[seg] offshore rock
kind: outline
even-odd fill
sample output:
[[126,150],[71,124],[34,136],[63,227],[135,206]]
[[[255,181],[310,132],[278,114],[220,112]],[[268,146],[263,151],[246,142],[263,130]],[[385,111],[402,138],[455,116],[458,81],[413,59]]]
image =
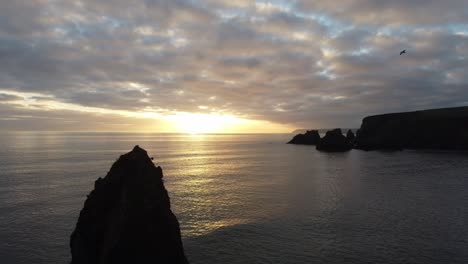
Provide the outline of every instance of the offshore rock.
[[339,128],[328,131],[325,136],[321,139],[320,140],[316,146],[316,149],[320,151],[333,152],[340,152],[349,151],[352,147],[348,140],[342,133],[341,129],[340,130]]
[[387,114],[371,116],[364,118],[356,138],[355,143],[356,148],[365,150],[386,149],[430,149],[453,150],[468,150],[468,107],[458,107],[454,108],[449,108]]
[[315,145],[319,142],[320,138],[320,136],[317,130],[310,130],[303,134],[299,134],[293,137],[287,144],[294,144],[311,145]]
[[346,137],[349,143],[352,145],[354,144],[355,136],[355,135],[350,128],[347,132]]
[[136,145],[132,151],[120,157],[112,166],[106,177],[97,179],[94,190],[89,194],[80,215],[75,229],[71,236],[70,244],[72,257],[72,264],[96,264],[145,263],[183,264],[188,263],[184,253],[178,221],[170,208],[170,200],[162,180],[163,174],[161,168],[155,166],[145,150]]

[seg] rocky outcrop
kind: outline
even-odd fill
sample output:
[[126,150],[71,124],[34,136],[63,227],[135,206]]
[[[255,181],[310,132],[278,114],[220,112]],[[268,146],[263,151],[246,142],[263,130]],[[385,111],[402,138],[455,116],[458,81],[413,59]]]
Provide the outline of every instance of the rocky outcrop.
[[459,107],[455,108],[451,108],[428,110],[411,112],[387,114],[371,116],[364,118],[355,141],[356,148],[367,150],[382,149],[401,149],[405,148],[414,149],[433,149],[456,150],[468,150],[468,107]]
[[310,130],[303,134],[299,134],[293,137],[287,144],[294,144],[311,145],[315,145],[319,142],[320,138],[320,136],[317,130]]
[[88,196],[81,211],[76,227],[71,236],[70,244],[72,256],[72,264],[104,264],[137,263],[153,263],[182,264],[188,263],[184,253],[178,221],[170,208],[170,200],[162,180],[163,174],[161,168],[155,166],[145,150],[136,145],[132,151],[120,157],[113,165],[105,178],[100,178],[96,180],[94,189]]
[[347,132],[346,137],[346,138],[350,144],[353,144],[355,139],[355,135],[350,128]]
[[347,138],[343,135],[341,129],[337,128],[327,132],[325,136],[319,140],[318,144],[316,145],[316,149],[321,151],[334,152],[340,152],[349,151],[352,147],[350,143]]

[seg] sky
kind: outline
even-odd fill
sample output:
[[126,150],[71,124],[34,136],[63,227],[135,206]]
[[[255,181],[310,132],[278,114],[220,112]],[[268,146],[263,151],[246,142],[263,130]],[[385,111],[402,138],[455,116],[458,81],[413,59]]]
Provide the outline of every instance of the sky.
[[[364,116],[382,113],[468,105],[468,5],[465,0],[353,0],[327,1],[171,0],[93,0],[71,1],[47,0],[1,0],[0,5],[0,131],[102,131],[125,132],[212,132],[249,133],[288,132],[300,128],[359,127]],[[408,54],[398,55],[405,48]]]

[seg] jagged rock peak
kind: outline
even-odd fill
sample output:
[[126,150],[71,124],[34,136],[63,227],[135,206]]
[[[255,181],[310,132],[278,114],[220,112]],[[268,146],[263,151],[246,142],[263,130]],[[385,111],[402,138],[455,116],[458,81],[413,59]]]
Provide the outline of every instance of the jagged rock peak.
[[334,152],[341,152],[348,151],[352,148],[347,138],[342,134],[342,130],[339,128],[337,128],[326,132],[326,135],[322,138],[320,140],[316,146],[316,149],[321,151]]
[[188,263],[184,253],[178,221],[170,208],[169,197],[162,180],[163,176],[162,169],[154,165],[146,151],[138,146],[135,146],[132,151],[121,156],[112,166],[106,177],[97,179],[95,183],[95,188],[88,196],[82,209],[75,229],[71,237],[70,244],[72,256],[72,264],[105,264],[136,263],[168,263],[183,264]]

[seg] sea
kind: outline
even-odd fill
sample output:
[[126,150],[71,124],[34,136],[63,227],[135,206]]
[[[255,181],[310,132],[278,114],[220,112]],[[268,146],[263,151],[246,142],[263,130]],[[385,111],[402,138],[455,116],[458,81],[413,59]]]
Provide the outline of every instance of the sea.
[[87,195],[92,190],[97,177],[104,177],[116,159],[137,145],[147,150],[156,164],[162,167],[173,210],[180,222],[185,252],[191,264],[320,263],[399,263],[441,264],[468,263],[468,153],[419,150],[365,152],[356,150],[344,153],[325,153],[316,151],[314,147],[284,144],[294,135],[289,134],[158,134],[24,132],[20,133],[4,133],[0,135],[0,264],[70,263],[69,239]]

